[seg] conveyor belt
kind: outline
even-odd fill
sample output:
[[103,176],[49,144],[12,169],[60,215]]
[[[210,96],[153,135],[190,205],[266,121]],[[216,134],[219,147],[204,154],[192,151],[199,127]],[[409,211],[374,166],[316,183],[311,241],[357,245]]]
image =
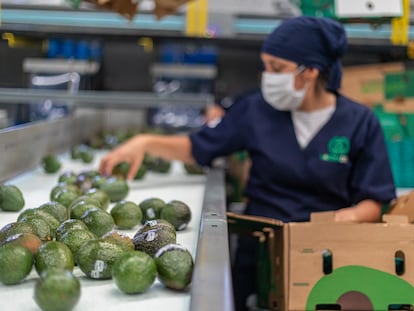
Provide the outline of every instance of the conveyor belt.
[[[149,172],[142,181],[136,181],[130,182],[130,191],[127,199],[137,203],[149,197],[159,197],[167,201],[174,199],[180,200],[188,204],[192,211],[192,219],[187,229],[177,234],[177,242],[188,248],[195,259],[206,180],[206,175],[187,175],[180,162],[174,162],[170,174],[158,174]],[[190,291],[181,293],[172,291],[165,288],[158,281],[145,293],[138,295],[126,295],[120,292],[112,280],[89,280],[76,266],[73,273],[80,278],[82,289],[81,298],[75,310],[79,311],[108,310],[163,310],[176,311],[189,310],[191,296]],[[96,154],[94,163],[86,164],[70,159],[68,154],[61,155],[62,168],[57,174],[47,175],[40,166],[7,181],[17,186],[22,190],[26,203],[24,208],[34,208],[49,200],[49,193],[53,186],[57,184],[58,176],[65,171],[70,170],[79,173],[84,170],[96,169],[103,152]],[[27,279],[21,284],[13,286],[0,285],[0,292],[1,310],[38,310],[33,298],[34,284],[38,276],[34,268]],[[0,227],[16,220],[18,213],[0,211]],[[135,230],[121,231],[131,237],[135,232]]]

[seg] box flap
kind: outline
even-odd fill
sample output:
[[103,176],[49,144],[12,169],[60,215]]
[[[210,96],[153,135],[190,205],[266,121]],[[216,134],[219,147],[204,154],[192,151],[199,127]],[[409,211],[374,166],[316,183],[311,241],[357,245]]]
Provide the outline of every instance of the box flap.
[[382,217],[383,222],[390,224],[407,224],[409,223],[408,218],[406,215],[394,215],[384,214]]
[[265,226],[267,225],[272,227],[273,226],[283,226],[284,223],[281,221],[276,219],[258,216],[249,215],[233,213],[231,212],[227,212],[226,214],[228,223],[231,224],[243,224],[249,226],[257,226],[260,230]]
[[389,209],[385,215],[402,215],[407,216],[410,223],[414,222],[414,191],[412,191],[407,194],[401,196],[397,198],[397,200],[391,205]]
[[335,211],[325,211],[327,212],[323,212],[311,213],[310,222],[313,223],[330,223],[335,222]]

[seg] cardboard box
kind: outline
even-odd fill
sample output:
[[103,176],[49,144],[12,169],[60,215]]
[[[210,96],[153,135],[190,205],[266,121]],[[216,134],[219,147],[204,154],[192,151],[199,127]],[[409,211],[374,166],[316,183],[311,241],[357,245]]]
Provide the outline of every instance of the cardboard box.
[[260,217],[228,214],[229,224],[250,221],[251,229],[256,232],[261,228],[262,232],[266,233],[272,269],[272,276],[276,290],[269,292],[269,309],[283,311],[326,310],[367,310],[384,311],[401,306],[406,310],[414,306],[414,224],[409,224],[406,215],[384,215],[384,223],[333,223],[334,211],[312,214],[311,222],[283,223],[277,220]]
[[368,65],[348,66],[344,67],[341,87],[340,92],[344,95],[360,103],[371,107],[374,105],[383,103],[385,98],[384,77],[386,73],[403,72],[405,68],[404,64],[400,62],[394,62],[392,63],[384,63]]
[[385,100],[383,103],[383,107],[385,112],[395,113],[400,114],[404,114],[408,113],[409,114],[413,114],[414,112],[414,98],[394,98],[396,99]]
[[411,191],[407,193],[399,196],[398,197],[390,206],[389,210],[387,212],[388,215],[399,215],[407,217],[409,223],[414,223],[414,191]]

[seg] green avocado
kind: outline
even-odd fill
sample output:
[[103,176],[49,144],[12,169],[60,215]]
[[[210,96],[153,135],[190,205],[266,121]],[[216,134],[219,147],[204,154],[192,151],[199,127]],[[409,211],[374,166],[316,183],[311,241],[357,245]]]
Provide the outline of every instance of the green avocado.
[[61,163],[57,156],[55,155],[47,155],[43,157],[41,161],[41,164],[43,168],[46,173],[51,174],[56,173],[61,167]]
[[184,247],[178,244],[169,244],[158,250],[154,258],[157,266],[158,278],[162,284],[169,288],[176,290],[185,290],[191,282],[194,263],[191,253]]
[[136,250],[142,251],[146,253],[151,256],[154,256],[159,249],[168,244],[172,244],[176,243],[176,235],[169,230],[165,228],[158,227],[158,228],[151,229],[146,231],[142,232],[138,230],[132,239]]
[[159,219],[160,217],[161,210],[165,207],[166,203],[161,199],[156,197],[151,197],[153,198],[148,198],[142,201],[138,204],[142,211],[143,217],[142,221],[144,222],[148,220],[152,220]]
[[149,230],[155,229],[159,229],[161,228],[165,230],[169,231],[175,235],[176,235],[176,230],[174,226],[170,223],[167,221],[163,219],[156,219],[152,220],[148,220],[136,231],[142,233]]
[[190,221],[192,216],[191,211],[188,205],[182,201],[176,200],[172,200],[166,204],[164,208],[160,211],[160,218],[165,220],[174,225],[175,229],[178,231],[184,230],[187,226]]
[[159,173],[165,174],[169,172],[171,167],[171,162],[158,157],[151,156],[147,154],[146,154],[144,158],[143,164],[147,167],[147,169],[154,172]]
[[31,225],[27,223],[17,222],[12,222],[5,225],[1,228],[0,229],[0,245],[2,245],[9,237],[14,235],[28,233],[32,234],[36,234],[35,228]]
[[31,217],[35,215],[40,217],[44,219],[47,223],[49,225],[51,237],[55,238],[56,233],[56,229],[57,229],[60,223],[53,215],[49,213],[44,210],[37,208],[34,208],[30,209],[26,209],[21,213],[19,215],[17,219],[18,222],[24,222],[25,218]]
[[94,279],[108,279],[112,278],[112,268],[117,259],[128,251],[123,247],[113,241],[98,239],[87,241],[80,246],[76,256],[76,261],[81,271],[88,277]]
[[119,163],[113,168],[112,173],[111,175],[121,179],[126,179],[130,166],[130,164],[126,162],[123,162]]
[[145,176],[148,170],[146,166],[144,165],[146,164],[141,164],[141,165],[138,170],[134,177],[134,180],[142,180]]
[[99,189],[107,193],[109,197],[111,202],[118,202],[126,198],[129,192],[129,187],[126,181],[124,180],[119,179],[115,178],[108,178],[105,182],[99,185]]
[[25,201],[23,195],[21,191],[17,186],[9,184],[2,184],[4,185],[0,185],[0,209],[6,211],[19,211],[24,207],[25,203]]
[[185,170],[187,174],[192,175],[201,175],[205,174],[205,169],[197,164],[195,164],[183,163],[184,170]]

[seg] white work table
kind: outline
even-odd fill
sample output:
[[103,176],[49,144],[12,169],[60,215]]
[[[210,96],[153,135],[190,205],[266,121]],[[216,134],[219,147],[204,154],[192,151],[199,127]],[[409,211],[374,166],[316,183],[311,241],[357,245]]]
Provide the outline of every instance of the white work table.
[[[183,231],[177,232],[177,242],[187,248],[196,260],[197,247],[207,175],[188,175],[184,170],[180,162],[173,162],[170,172],[166,174],[148,172],[143,180],[129,182],[130,190],[126,199],[138,203],[150,197],[158,197],[166,201],[175,199],[183,201],[191,208],[192,218],[187,228]],[[166,288],[157,280],[147,292],[141,294],[126,295],[117,288],[113,280],[94,280],[87,278],[79,268],[75,266],[74,273],[81,281],[81,297],[74,311],[149,310],[156,310],[181,311],[190,309],[191,288],[184,292],[173,291]],[[59,175],[66,171],[72,171],[76,173],[97,168],[101,157],[106,152],[96,152],[94,162],[86,165],[79,160],[71,160],[68,154],[61,155],[62,167],[58,173],[52,174],[46,174],[40,166],[11,179],[5,182],[18,186],[23,193],[25,200],[24,209],[37,207],[49,201],[49,195],[51,190],[58,182]],[[33,266],[32,272],[21,284],[10,286],[0,285],[0,310],[9,311],[21,310],[30,311],[40,310],[33,298],[35,281],[39,278]],[[20,212],[8,212],[0,211],[0,227],[16,220]],[[132,238],[138,227],[131,230],[117,230]],[[111,204],[108,211],[112,208],[113,204]]]

